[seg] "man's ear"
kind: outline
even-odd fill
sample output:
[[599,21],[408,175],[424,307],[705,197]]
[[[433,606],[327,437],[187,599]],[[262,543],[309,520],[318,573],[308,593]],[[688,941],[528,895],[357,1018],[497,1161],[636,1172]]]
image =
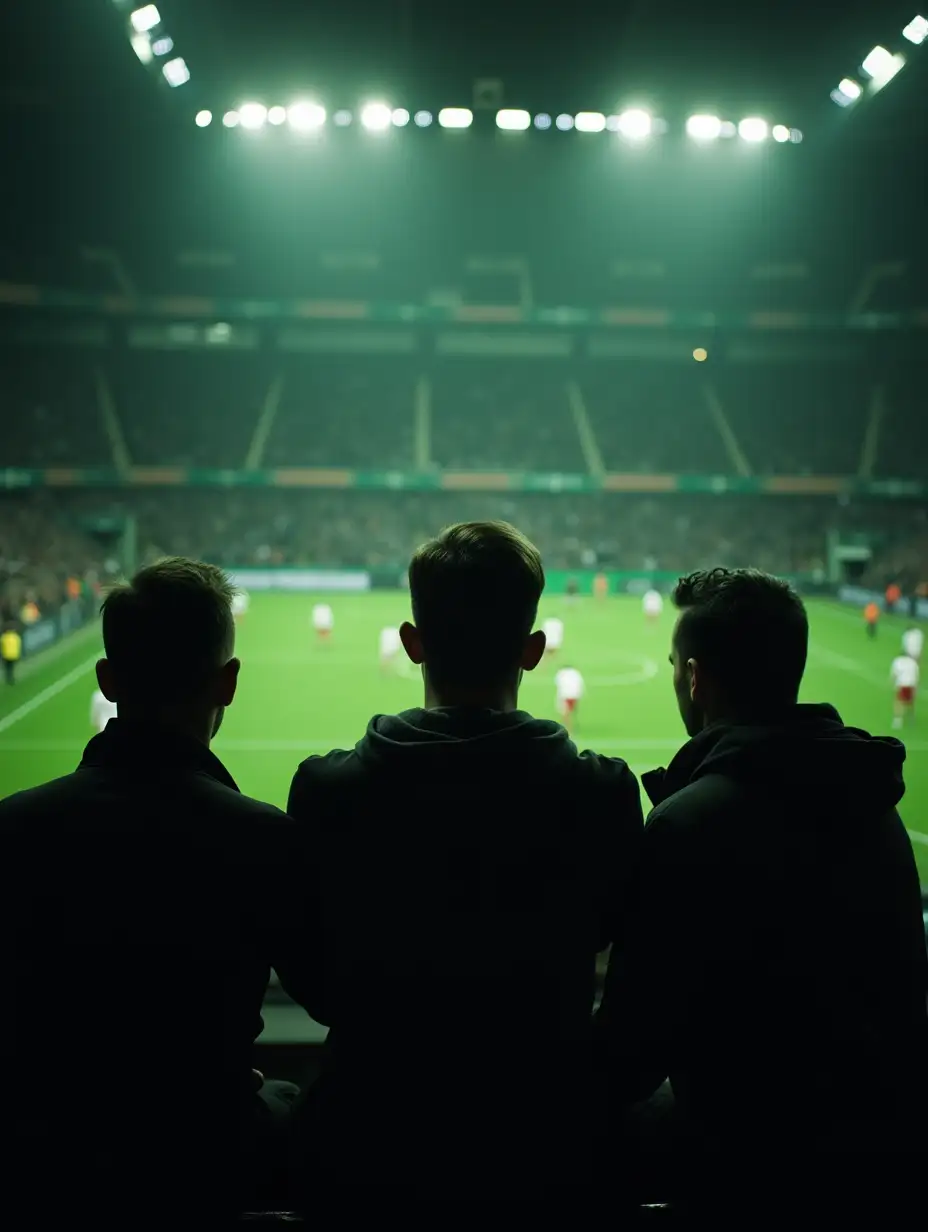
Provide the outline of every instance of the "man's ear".
[[402,644],[409,659],[415,666],[421,666],[424,661],[424,653],[420,634],[417,628],[410,622],[402,622],[399,632]]
[[106,699],[111,702],[118,703],[118,698],[112,668],[108,660],[104,658],[97,661],[95,669],[98,686]]
[[689,679],[689,693],[691,700],[696,700],[697,694],[700,690],[702,682],[700,669],[696,660],[691,658],[687,660],[686,666]]
[[537,667],[543,656],[546,648],[546,636],[543,630],[537,630],[530,635],[525,644],[520,665],[523,671],[532,671]]
[[231,705],[234,699],[237,687],[238,678],[241,666],[241,660],[233,657],[218,670],[216,705],[227,707]]

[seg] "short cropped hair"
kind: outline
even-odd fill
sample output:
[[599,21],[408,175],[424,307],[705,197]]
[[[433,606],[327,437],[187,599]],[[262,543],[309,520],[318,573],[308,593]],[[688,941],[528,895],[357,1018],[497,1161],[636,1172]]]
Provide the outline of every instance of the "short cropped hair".
[[210,564],[180,557],[168,557],[140,569],[128,583],[117,585],[106,594],[101,606],[103,647],[121,689],[134,698],[164,702],[191,698],[204,686],[211,672],[230,658],[234,644],[234,623],[231,610],[234,588],[222,570]]
[[533,628],[545,580],[540,554],[533,544],[513,526],[503,521],[456,523],[416,550],[408,572],[414,621],[420,633],[429,672],[436,681],[449,685],[486,685],[504,681],[518,667],[524,645]]
[[756,569],[715,569],[693,573],[680,579],[673,593],[673,602],[682,613],[675,634],[677,650],[682,659],[694,659],[711,675],[734,703],[745,709],[762,709],[796,702],[808,655],[808,618],[800,597],[788,583]]

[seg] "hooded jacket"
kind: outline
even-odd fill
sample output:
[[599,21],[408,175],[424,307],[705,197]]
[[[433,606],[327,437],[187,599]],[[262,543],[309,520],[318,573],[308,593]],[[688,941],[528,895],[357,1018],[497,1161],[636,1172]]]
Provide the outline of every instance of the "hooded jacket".
[[[8,1066],[3,1123],[7,1140],[22,1149],[16,1166],[27,1172],[37,1161],[43,1178],[53,1173],[60,1190],[45,1201],[69,1193],[65,1176],[91,1191],[145,1193],[146,1210],[155,1202],[170,1205],[181,1192],[186,1209],[230,1198],[244,1171],[239,1152],[263,1109],[253,1090],[253,1045],[262,1028],[261,1005],[272,965],[308,932],[295,892],[299,834],[281,810],[243,795],[219,759],[198,741],[161,725],[114,719],[88,743],[76,772],[0,801],[3,887],[0,903],[4,1003],[0,1031]],[[34,1076],[47,1072],[54,1057],[57,1076],[37,1099]],[[190,1087],[203,1081],[209,1089],[192,1112]]]
[[903,744],[845,726],[830,705],[799,705],[765,725],[714,724],[688,742],[666,768],[642,777],[654,807],[646,826],[635,902],[627,934],[612,954],[596,1037],[627,1096],[644,1097],[669,1075],[682,1119],[708,1140],[735,1150],[766,1140],[816,1149],[875,1139],[895,1143],[922,1095],[928,1048],[928,971],[918,877],[910,842],[896,809],[903,794]]
[[[287,811],[304,825],[311,866],[319,869],[324,908],[330,1058],[324,1088],[337,1093],[323,1137],[330,1146],[350,1121],[354,1159],[359,1125],[372,1125],[399,1103],[408,1111],[378,1142],[371,1136],[368,1153],[382,1159],[386,1139],[408,1160],[454,1137],[458,1156],[479,1143],[484,1174],[494,1150],[488,1120],[500,1131],[510,1168],[515,1121],[550,1126],[559,1107],[571,1126],[565,1103],[580,1087],[566,1071],[588,1059],[596,957],[621,931],[621,914],[643,827],[638,783],[623,760],[579,752],[560,725],[527,715],[476,709],[414,709],[395,716],[376,716],[355,748],[305,760],[294,777]],[[460,1143],[466,1125],[480,1123],[481,1134]],[[416,1137],[428,1125],[427,1143]]]

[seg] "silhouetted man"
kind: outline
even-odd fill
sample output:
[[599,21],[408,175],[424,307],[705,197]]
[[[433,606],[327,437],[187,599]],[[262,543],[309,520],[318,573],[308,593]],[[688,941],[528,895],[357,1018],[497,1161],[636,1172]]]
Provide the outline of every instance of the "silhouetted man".
[[[800,1163],[843,1152],[896,1151],[913,1146],[928,1052],[926,1009],[928,974],[918,879],[911,844],[896,809],[903,792],[903,745],[845,726],[832,706],[796,704],[807,655],[808,625],[803,603],[787,584],[755,570],[715,570],[682,578],[673,597],[679,613],[672,641],[673,684],[689,739],[668,766],[642,780],[652,802],[628,930],[612,953],[596,1035],[614,1082],[625,1099],[644,1099],[669,1076],[676,1106],[654,1138],[677,1147],[678,1185],[718,1183],[729,1190],[760,1172],[765,1203],[797,1182],[834,1200],[825,1172],[810,1181]],[[653,1132],[661,1094],[633,1125]]]
[[623,760],[578,752],[562,727],[518,709],[519,681],[543,658],[545,633],[533,629],[545,577],[537,550],[513,527],[499,522],[453,525],[417,551],[408,570],[414,622],[402,624],[401,637],[408,658],[422,669],[426,706],[392,716],[375,715],[355,749],[307,759],[294,776],[288,811],[305,825],[311,860],[321,876],[330,1012],[329,1063],[304,1112],[316,1129],[314,1153],[335,1181],[403,1185],[446,1196],[491,1196],[577,1182],[590,1172],[588,1091],[595,956],[618,936],[627,882],[643,824],[637,783]]
[[243,796],[209,747],[235,694],[238,675],[229,583],[218,568],[170,558],[152,565],[109,593],[101,607],[105,655],[95,670],[100,688],[119,713],[88,745],[76,772],[0,802],[3,885],[0,894],[0,979],[7,1000],[0,1018],[5,1064],[2,1117],[7,1165],[4,1201],[117,1203],[133,1200],[129,1222],[179,1202],[188,1214],[202,1202],[232,1208],[247,1199],[250,1173],[282,1092],[268,1084],[261,1099],[252,1057],[270,965],[287,946],[294,901],[286,880],[295,867],[294,826],[281,811]]

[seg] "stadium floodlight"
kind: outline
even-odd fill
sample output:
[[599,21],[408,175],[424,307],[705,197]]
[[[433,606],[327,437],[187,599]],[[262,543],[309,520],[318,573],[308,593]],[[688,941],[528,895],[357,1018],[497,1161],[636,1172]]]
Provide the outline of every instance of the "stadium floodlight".
[[795,129],[790,129],[789,134],[790,143],[798,144],[803,141],[803,134],[801,130]]
[[130,41],[132,47],[139,60],[144,64],[148,64],[152,62],[154,55],[148,34],[142,33],[133,35]]
[[173,50],[174,46],[173,39],[168,36],[162,36],[152,42],[151,48],[155,56],[163,56],[168,54]]
[[467,129],[473,124],[473,114],[471,110],[466,108],[444,108],[439,112],[438,121],[440,126],[447,129]]
[[316,131],[324,125],[326,120],[326,112],[324,108],[314,103],[301,101],[290,106],[287,113],[287,117],[291,128],[301,132]]
[[213,117],[211,111],[203,109],[196,114],[195,121],[196,125],[201,128],[207,127],[211,124]]
[[409,125],[411,117],[409,111],[404,108],[394,108],[392,115],[392,122],[395,127],[405,127]]
[[741,139],[749,143],[759,143],[767,139],[769,132],[769,126],[765,120],[755,117],[748,117],[740,121],[738,125],[738,133]]
[[921,45],[928,37],[928,19],[922,16],[916,16],[902,31],[903,37],[915,45]]
[[848,78],[844,78],[832,92],[830,96],[835,103],[842,107],[846,107],[861,97],[862,89],[858,82]]
[[268,109],[267,116],[268,123],[275,126],[283,125],[286,121],[287,117],[287,111],[285,107],[277,105]]
[[353,120],[353,116],[351,111],[347,109],[340,109],[333,114],[333,123],[339,127],[347,127],[351,125]]
[[420,110],[415,115],[414,120],[417,127],[424,128],[431,126],[434,119],[432,113],[426,110]]
[[650,136],[652,131],[652,118],[648,112],[639,108],[634,108],[625,111],[617,117],[617,130],[621,135],[630,140],[643,140]]
[[779,143],[784,143],[790,140],[790,131],[786,126],[777,124],[772,127],[771,134],[773,140]]
[[537,129],[541,131],[548,131],[552,126],[552,117],[546,113],[540,113],[534,117],[534,124]]
[[721,135],[722,123],[719,117],[705,114],[698,114],[688,117],[686,124],[687,134],[693,139],[699,141],[713,141]]
[[497,112],[496,123],[498,128],[505,131],[525,131],[531,126],[531,117],[528,111],[520,109],[502,109]]
[[574,129],[574,116],[567,114],[560,114],[556,119],[555,123],[558,130],[565,132]]
[[262,128],[267,120],[267,108],[262,104],[254,102],[247,102],[238,107],[240,121],[243,128],[254,130]]
[[153,4],[148,4],[132,12],[130,16],[130,22],[134,30],[140,33],[146,33],[160,24],[162,19],[158,8]]
[[383,103],[376,102],[366,104],[361,113],[361,124],[370,132],[382,132],[388,129],[392,124],[392,108]]
[[169,86],[176,88],[184,84],[190,80],[190,71],[183,58],[179,57],[166,62],[162,69],[163,75]]
[[234,128],[239,125],[240,119],[238,112],[233,110],[230,110],[223,115],[223,125],[228,128]]
[[861,68],[871,79],[874,88],[880,88],[889,82],[901,69],[906,62],[901,55],[894,55],[881,46],[877,46],[868,55],[862,63]]
[[606,118],[604,114],[591,112],[582,112],[575,115],[574,122],[577,131],[587,133],[596,133],[604,131],[606,126]]

